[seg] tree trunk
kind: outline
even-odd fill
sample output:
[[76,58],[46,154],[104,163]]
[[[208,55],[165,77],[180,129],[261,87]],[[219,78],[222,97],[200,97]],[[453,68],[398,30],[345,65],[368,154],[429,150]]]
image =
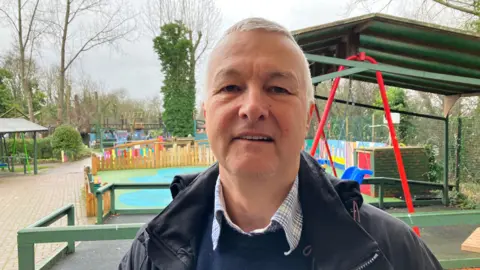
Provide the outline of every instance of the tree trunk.
[[69,125],[71,122],[71,86],[70,82],[69,82],[66,87],[65,105],[66,113],[66,120]]
[[[57,114],[57,125],[63,124],[64,120],[64,115],[63,111],[64,105],[64,97],[65,77],[65,72],[62,65],[62,67],[59,73],[59,84],[58,95]],[[61,63],[63,62],[64,64],[64,54],[62,54],[61,59]]]
[[80,103],[78,95],[75,94],[74,96],[75,112],[75,119],[76,123],[75,124],[80,127],[84,127],[83,123],[81,123],[81,112]]
[[22,14],[21,10],[22,6],[21,0],[17,0],[18,8],[18,37],[19,41],[20,63],[20,70],[21,82],[22,90],[27,99],[28,113],[30,121],[34,122],[33,105],[33,97],[26,74],[25,69],[25,45],[23,42],[23,33],[22,18]]
[[26,94],[28,109],[29,120],[32,122],[35,122],[34,114],[33,101],[33,94],[31,86],[28,78],[26,78],[24,82],[24,90]]
[[59,75],[58,103],[57,120],[57,124],[62,124],[65,118],[64,111],[65,77],[66,70],[65,65],[66,42],[67,40],[68,27],[70,11],[70,0],[66,0],[66,6],[65,17],[62,36],[61,45],[61,55]]

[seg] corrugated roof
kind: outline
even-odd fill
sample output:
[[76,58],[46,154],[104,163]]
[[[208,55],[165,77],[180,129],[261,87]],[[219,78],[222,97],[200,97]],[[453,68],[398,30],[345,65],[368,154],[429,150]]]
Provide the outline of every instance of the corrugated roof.
[[27,132],[44,131],[48,131],[48,128],[39,125],[22,118],[0,118],[0,133],[8,133]]
[[[335,57],[343,59],[358,52],[364,52],[382,64],[411,69],[472,78],[480,78],[480,35],[473,33],[432,24],[381,14],[371,14],[293,31],[292,33],[305,53]],[[385,73],[384,78],[387,85],[447,95],[480,93],[480,86],[471,83],[467,80],[461,84],[389,73]],[[328,64],[316,63],[311,65],[311,72],[313,77],[336,71],[337,67]],[[353,75],[353,79],[369,82],[376,82],[375,71],[367,71]]]

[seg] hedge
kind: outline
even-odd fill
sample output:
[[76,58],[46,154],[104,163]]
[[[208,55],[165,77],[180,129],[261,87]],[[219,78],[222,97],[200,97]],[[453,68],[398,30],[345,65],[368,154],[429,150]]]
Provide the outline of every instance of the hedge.
[[[37,141],[38,159],[50,159],[54,158],[53,154],[53,150],[51,144],[51,136],[44,138],[38,138]],[[33,158],[34,145],[33,144],[33,139],[25,138],[25,143],[27,150],[28,155]],[[23,142],[21,138],[16,138],[16,151],[17,155],[22,155],[25,153],[24,146]],[[13,153],[14,140],[14,138],[7,139],[7,156],[11,156]],[[1,147],[3,148],[3,144]]]

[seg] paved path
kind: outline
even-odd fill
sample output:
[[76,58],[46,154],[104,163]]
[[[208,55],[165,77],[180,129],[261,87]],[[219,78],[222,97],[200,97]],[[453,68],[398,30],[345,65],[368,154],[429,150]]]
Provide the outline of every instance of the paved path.
[[[60,164],[37,175],[9,174],[1,173],[0,179],[0,270],[18,270],[17,249],[17,231],[31,224],[55,210],[67,204],[73,203],[75,206],[77,225],[94,223],[94,218],[86,218],[84,202],[82,198],[83,178],[83,171],[84,165],[90,165],[90,158],[82,161],[64,164]],[[35,260],[37,264],[53,254],[56,249],[64,246],[63,242],[53,244],[37,244],[35,247]],[[62,226],[66,225],[67,220],[66,217],[49,226]]]
[[[80,270],[117,269],[120,262],[123,257],[128,251],[132,243],[132,240],[113,240],[111,241],[90,241],[78,243],[74,254],[70,254],[63,258],[54,265],[50,270]],[[105,224],[140,223],[145,223],[151,220],[156,215],[121,215],[117,216],[110,216],[105,222]]]

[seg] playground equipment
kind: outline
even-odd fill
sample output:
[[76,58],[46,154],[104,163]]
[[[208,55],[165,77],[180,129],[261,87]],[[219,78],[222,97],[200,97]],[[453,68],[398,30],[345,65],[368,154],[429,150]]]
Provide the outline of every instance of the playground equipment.
[[132,142],[105,149],[105,150],[100,156],[92,155],[92,173],[95,175],[97,171],[104,170],[118,170],[131,169],[154,168],[193,166],[209,166],[215,162],[215,158],[207,142],[208,141],[197,141],[192,138],[174,138],[165,142],[162,136],[156,139]]
[[[103,156],[106,158],[110,158],[114,159],[117,157],[146,157],[154,154],[155,150],[155,143],[159,143],[163,142],[163,137],[160,136],[156,139],[128,142],[130,143],[117,144],[112,147],[104,149]],[[163,146],[159,146],[159,150],[163,150]]]
[[366,175],[373,175],[373,171],[369,170],[361,169],[355,166],[354,166],[347,168],[344,172],[341,178],[343,180],[353,180],[359,183],[360,184],[362,184],[363,180]]
[[[0,167],[3,171],[6,167],[11,172],[15,172],[15,163],[19,161],[23,161],[24,171],[25,175],[27,171],[31,171],[30,164],[30,160],[25,141],[25,133],[29,132],[33,132],[33,144],[34,148],[33,155],[33,171],[36,175],[38,170],[37,163],[37,147],[36,138],[37,132],[41,132],[48,131],[48,129],[24,119],[18,118],[0,118],[0,143],[3,143],[0,146]],[[5,134],[13,135],[13,146],[12,155],[8,155],[8,151]],[[16,135],[19,133],[23,144],[23,155],[22,157],[17,149]]]
[[[394,128],[387,96],[381,71],[376,71],[377,82],[379,86],[386,117],[388,124],[397,162],[398,168],[408,210],[411,215],[415,212],[407,180],[402,158],[399,147]],[[334,81],[327,103],[318,128],[311,151],[312,157],[316,150],[318,143],[324,132],[324,127],[330,111],[340,79],[338,76]],[[376,60],[371,57],[367,56],[364,52],[360,52],[359,54],[348,57],[347,60],[363,61],[367,61],[373,64],[378,64]],[[418,227],[414,226],[413,229],[420,236],[420,231]],[[343,71],[346,67],[340,66],[337,71],[339,72]]]
[[13,139],[13,150],[11,151],[11,155],[8,155],[7,138],[2,134],[0,137],[0,144],[3,140],[2,146],[1,144],[0,147],[4,147],[0,153],[4,153],[0,157],[4,160],[0,162],[0,168],[7,168],[11,172],[15,171],[14,167],[17,162],[20,161],[24,164],[24,172],[26,175],[27,171],[31,171],[28,153],[25,142],[25,134],[21,133],[22,142],[24,151],[22,157],[17,150],[17,143],[15,133]]

